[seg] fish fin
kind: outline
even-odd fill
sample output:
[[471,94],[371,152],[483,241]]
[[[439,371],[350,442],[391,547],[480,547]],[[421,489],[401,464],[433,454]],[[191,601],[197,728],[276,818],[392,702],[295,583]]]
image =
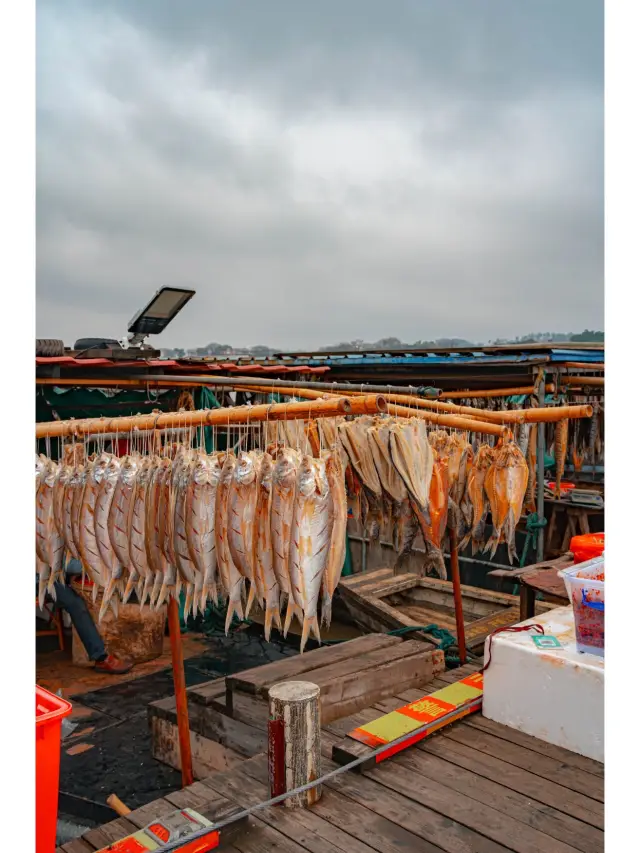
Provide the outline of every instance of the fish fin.
[[38,601],[39,609],[42,611],[44,608],[45,597],[47,584],[47,579],[42,577],[42,575],[39,576],[38,595]]
[[185,599],[184,608],[183,612],[185,620],[192,606],[194,595],[194,585],[191,583],[187,583],[185,586]]
[[321,642],[317,616],[316,614],[312,617],[308,617],[304,616],[302,622],[302,633],[300,649],[300,653],[303,653],[306,644],[312,630],[315,637],[319,643]]
[[245,609],[245,613],[248,615],[250,612],[255,599],[256,599],[256,589],[255,582],[251,581]]
[[225,625],[225,635],[228,635],[230,626],[235,613],[241,621],[245,618],[243,613],[241,601],[234,601],[233,599],[229,599]]
[[98,621],[101,622],[108,609],[116,587],[116,579],[110,578],[104,592],[98,617]]
[[322,625],[328,628],[330,626],[332,614],[332,596],[325,590],[323,590],[322,601],[321,619]]
[[93,604],[96,604],[98,594],[99,590],[98,584],[94,581],[92,591],[92,600]]
[[272,626],[272,624],[275,624],[279,631],[282,631],[282,626],[280,613],[277,607],[269,607],[267,606],[265,610],[264,633],[265,638],[269,643]]
[[136,570],[132,568],[130,571],[129,575],[123,594],[122,599],[122,603],[126,604],[130,597],[132,592],[137,585],[137,580],[138,576]]
[[458,546],[459,550],[460,551],[464,551],[468,545],[471,539],[471,533],[467,532],[464,537],[460,542]]
[[150,592],[149,599],[149,606],[154,609],[160,592],[163,581],[163,576],[159,573],[154,573],[154,579],[153,584]]
[[144,586],[144,579],[139,576],[136,585],[136,597],[139,603],[141,603]]
[[145,576],[143,584],[142,591],[139,597],[140,611],[144,607],[145,603],[149,598],[151,594],[151,590],[155,577],[150,571]]
[[440,579],[445,580],[447,579],[446,567],[442,550],[436,547],[432,542],[425,540],[426,557],[423,568],[426,573],[435,571]]
[[284,624],[283,636],[286,638],[296,609],[296,606],[293,599],[293,596],[290,596],[288,600]]
[[176,576],[175,589],[175,596],[176,600],[179,600],[180,594],[182,587],[182,578],[178,572]]
[[164,604],[172,595],[175,589],[175,585],[171,586],[165,581],[163,581],[157,601],[155,607],[156,611],[160,609]]

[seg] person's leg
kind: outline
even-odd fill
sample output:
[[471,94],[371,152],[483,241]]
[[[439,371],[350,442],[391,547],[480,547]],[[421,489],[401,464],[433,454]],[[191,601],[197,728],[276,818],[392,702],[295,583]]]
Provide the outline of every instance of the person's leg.
[[56,604],[67,611],[78,634],[86,650],[90,660],[95,661],[103,660],[108,656],[102,639],[89,612],[85,602],[70,586],[56,582],[54,586],[56,595]]

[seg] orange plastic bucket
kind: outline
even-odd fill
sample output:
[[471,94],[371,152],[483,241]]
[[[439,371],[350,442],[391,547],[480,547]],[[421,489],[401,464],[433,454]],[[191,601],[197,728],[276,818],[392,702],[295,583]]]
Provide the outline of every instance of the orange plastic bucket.
[[602,555],[605,546],[604,533],[597,533],[593,534],[586,534],[575,536],[571,539],[569,549],[574,555],[574,561],[576,564],[593,559]]
[[71,713],[72,707],[70,703],[36,685],[36,853],[54,853],[56,845],[56,833],[58,808],[61,732],[62,719]]

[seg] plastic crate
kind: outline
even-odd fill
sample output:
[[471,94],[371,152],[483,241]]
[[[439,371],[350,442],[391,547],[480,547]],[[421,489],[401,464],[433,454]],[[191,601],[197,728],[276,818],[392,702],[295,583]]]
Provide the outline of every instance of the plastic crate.
[[605,545],[605,533],[595,533],[591,534],[585,534],[572,537],[570,543],[569,550],[573,553],[575,562],[577,564],[591,560],[602,555]]
[[69,702],[36,685],[36,853],[54,853],[56,845],[56,835],[58,804],[61,737],[61,729],[62,719],[71,713],[72,707]]
[[576,643],[578,651],[597,655],[604,656],[605,608],[604,577],[605,566],[604,555],[575,565],[570,569],[563,570],[558,573],[564,580],[568,596],[573,608],[576,632]]

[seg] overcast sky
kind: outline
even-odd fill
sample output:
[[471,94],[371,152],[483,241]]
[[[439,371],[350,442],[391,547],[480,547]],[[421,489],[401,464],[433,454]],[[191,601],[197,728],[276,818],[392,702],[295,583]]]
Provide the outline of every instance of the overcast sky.
[[533,331],[603,329],[603,121],[603,3],[595,0],[256,0],[37,0],[37,335],[64,339],[69,346],[80,336],[122,336],[132,315],[156,289],[165,284],[196,288],[197,295],[156,344],[193,347],[213,341],[295,348],[395,335],[408,342],[456,335],[479,341]]

